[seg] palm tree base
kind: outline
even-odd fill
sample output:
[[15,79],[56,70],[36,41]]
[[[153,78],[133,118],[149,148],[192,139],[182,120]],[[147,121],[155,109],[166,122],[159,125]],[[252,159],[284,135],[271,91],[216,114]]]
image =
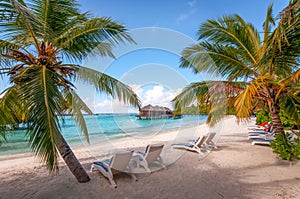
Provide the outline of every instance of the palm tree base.
[[76,178],[79,183],[85,183],[90,181],[90,179],[87,173],[82,166],[76,157],[67,143],[61,134],[60,133],[59,139],[57,143],[57,147],[59,152],[70,170],[72,173]]

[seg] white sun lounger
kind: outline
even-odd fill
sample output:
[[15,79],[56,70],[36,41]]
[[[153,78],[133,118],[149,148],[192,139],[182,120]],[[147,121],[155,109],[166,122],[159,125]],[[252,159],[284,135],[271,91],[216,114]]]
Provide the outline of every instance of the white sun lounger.
[[172,144],[172,147],[176,149],[183,149],[196,152],[200,154],[205,154],[201,151],[203,150],[203,146],[207,138],[207,136],[200,136],[199,138],[188,143],[184,143]]
[[248,134],[248,138],[249,140],[254,139],[264,139],[268,140],[275,139],[274,136],[275,135],[274,132],[275,128],[274,130],[273,125],[270,129],[270,131],[262,132],[253,132]]
[[256,133],[265,134],[269,133],[274,131],[274,126],[272,126],[266,130],[254,130],[248,131],[248,134]]
[[145,152],[138,152],[134,153],[135,158],[137,161],[137,167],[139,168],[140,166],[144,167],[147,172],[151,172],[150,167],[149,169],[149,164],[154,163],[158,163],[165,169],[166,169],[166,165],[165,167],[162,157],[160,155],[164,146],[163,144],[150,144],[152,145],[147,145]]
[[273,140],[260,139],[255,139],[252,141],[252,145],[270,145],[270,143],[274,140],[272,139]]
[[[270,145],[270,144],[274,139],[275,141],[275,137],[274,135],[276,134],[272,133],[271,135],[265,135],[265,137],[263,138],[257,139],[253,139],[252,144],[253,145]],[[288,138],[290,142],[293,142],[295,138],[299,138],[298,137],[296,134],[292,133],[290,133]]]
[[213,138],[217,135],[216,134],[215,132],[210,132],[209,134],[208,132],[207,138],[204,143],[205,147],[210,148],[217,148],[216,144],[213,139],[215,139]]
[[266,134],[260,134],[248,136],[249,141],[250,140],[259,139],[269,140],[273,140],[275,139],[274,135],[276,134],[273,133],[270,133]]
[[[110,159],[99,162],[94,162],[91,166],[91,172],[95,169],[99,170],[109,181],[112,186],[116,188],[117,186],[114,180],[113,179],[113,174],[114,174],[122,172],[128,173],[130,172],[129,163],[132,157],[133,151],[122,151],[114,154],[114,156]],[[130,175],[134,180],[138,180],[137,179],[131,172]]]
[[266,122],[263,126],[262,124],[258,125],[247,126],[247,130],[262,130],[268,127],[269,124],[270,126],[270,122],[267,123]]

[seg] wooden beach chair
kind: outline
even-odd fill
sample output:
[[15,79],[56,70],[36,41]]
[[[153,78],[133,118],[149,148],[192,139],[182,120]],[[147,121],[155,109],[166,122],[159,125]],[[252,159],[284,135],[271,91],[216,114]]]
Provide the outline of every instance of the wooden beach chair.
[[91,166],[91,172],[95,169],[99,170],[109,181],[112,186],[116,188],[118,186],[117,185],[114,180],[113,177],[114,174],[122,172],[129,173],[131,177],[135,180],[137,180],[137,178],[131,172],[130,174],[131,169],[129,167],[129,163],[132,157],[133,153],[133,151],[121,151],[116,153],[115,153],[113,157],[110,159],[105,160],[100,162],[94,162]]
[[166,166],[164,165],[162,157],[160,155],[164,146],[163,144],[150,144],[152,145],[147,145],[145,152],[137,152],[132,156],[134,156],[137,163],[137,167],[139,168],[140,166],[144,167],[147,172],[151,172],[150,167],[149,169],[149,164],[155,163],[159,163],[162,168],[166,169]]

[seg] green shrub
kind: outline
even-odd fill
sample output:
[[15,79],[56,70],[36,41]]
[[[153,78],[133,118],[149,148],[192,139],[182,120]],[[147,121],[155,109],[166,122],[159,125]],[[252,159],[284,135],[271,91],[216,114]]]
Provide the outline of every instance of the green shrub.
[[[284,129],[289,130],[294,128],[297,127],[297,122],[293,120],[289,119],[289,117],[283,111],[279,113],[280,119],[284,128]],[[270,114],[269,110],[265,109],[264,110],[260,110],[256,115],[256,124],[260,124],[266,121],[272,122],[272,118]]]
[[300,159],[300,139],[298,138],[296,139],[294,139],[295,144],[294,142],[293,147],[293,153],[294,157],[297,157],[295,158]]
[[287,133],[285,134],[279,134],[274,137],[276,137],[274,141],[271,142],[271,148],[272,148],[274,153],[278,153],[281,158],[285,160],[292,160],[293,157],[300,159],[300,139],[298,138],[294,139],[292,143],[290,140],[290,138],[291,134]]
[[292,159],[293,151],[293,147],[291,143],[289,143],[288,138],[289,135],[288,134],[284,134],[280,133],[275,136],[276,137],[274,141],[272,141],[270,145],[273,150],[274,153],[278,153],[280,157],[284,160],[290,160]]
[[256,124],[261,124],[266,121],[272,121],[272,118],[268,110],[260,110],[256,115]]
[[288,129],[292,129],[298,124],[294,121],[289,119],[287,115],[283,112],[281,112],[280,115],[280,119],[285,129],[290,130]]

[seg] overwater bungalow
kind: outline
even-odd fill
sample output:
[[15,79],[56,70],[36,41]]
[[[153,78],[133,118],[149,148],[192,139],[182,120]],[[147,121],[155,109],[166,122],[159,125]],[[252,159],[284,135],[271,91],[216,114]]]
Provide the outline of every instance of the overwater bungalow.
[[136,116],[138,120],[139,119],[158,119],[167,118],[171,118],[173,117],[173,113],[172,112],[169,108],[160,106],[153,106],[149,104],[149,105],[143,107],[140,111],[139,115]]

